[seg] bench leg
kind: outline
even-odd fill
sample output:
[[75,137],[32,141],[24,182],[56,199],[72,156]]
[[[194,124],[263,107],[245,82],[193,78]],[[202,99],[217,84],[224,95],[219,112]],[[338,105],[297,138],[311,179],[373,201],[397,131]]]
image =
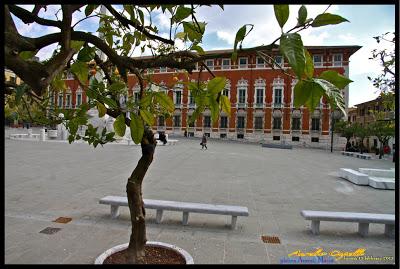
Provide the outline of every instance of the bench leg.
[[183,225],[187,225],[188,223],[189,212],[183,212],[183,218],[182,223]]
[[311,225],[311,230],[314,235],[318,235],[319,234],[320,222],[321,221],[312,220]]
[[117,205],[111,205],[111,218],[114,219],[118,218],[119,214],[119,206]]
[[157,224],[161,223],[162,216],[163,212],[163,210],[157,209],[156,214],[156,222]]
[[369,223],[359,223],[358,232],[362,237],[366,237],[368,235],[369,229]]
[[237,216],[232,216],[231,225],[231,229],[235,229],[237,220]]
[[391,238],[394,238],[395,236],[395,226],[390,224],[385,224],[385,235]]

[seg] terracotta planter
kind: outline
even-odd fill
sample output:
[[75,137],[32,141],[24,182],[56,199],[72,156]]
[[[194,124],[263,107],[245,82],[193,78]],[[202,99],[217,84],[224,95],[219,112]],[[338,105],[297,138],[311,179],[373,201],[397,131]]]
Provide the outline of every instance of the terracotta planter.
[[[177,246],[161,242],[153,241],[149,241],[145,244],[148,246],[153,246],[170,249],[173,250],[178,253],[185,259],[187,265],[188,264],[194,264],[194,262],[192,256],[187,252],[181,248],[177,247]],[[104,260],[108,257],[115,253],[123,250],[127,248],[129,244],[130,243],[126,243],[124,244],[118,245],[111,248],[107,250],[97,257],[95,261],[95,264],[103,264]]]

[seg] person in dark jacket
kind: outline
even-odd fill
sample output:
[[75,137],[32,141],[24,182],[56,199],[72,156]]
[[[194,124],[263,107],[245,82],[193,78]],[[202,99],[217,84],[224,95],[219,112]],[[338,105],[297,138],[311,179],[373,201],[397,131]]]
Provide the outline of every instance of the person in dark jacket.
[[206,150],[207,148],[207,144],[206,146],[207,142],[207,139],[205,134],[203,134],[201,145],[202,145],[202,149],[204,149],[204,146]]

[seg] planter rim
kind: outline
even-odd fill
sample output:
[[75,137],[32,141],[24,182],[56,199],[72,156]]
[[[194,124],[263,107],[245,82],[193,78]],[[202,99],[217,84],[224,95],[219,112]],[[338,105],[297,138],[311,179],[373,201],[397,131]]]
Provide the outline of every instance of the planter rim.
[[[174,245],[162,242],[154,241],[147,241],[146,244],[148,246],[155,246],[168,249],[171,249],[177,252],[185,259],[187,265],[188,264],[194,264],[194,261],[192,257],[188,252],[181,248]],[[97,257],[94,263],[95,264],[103,264],[104,260],[108,257],[115,253],[125,249],[128,247],[129,243],[124,243],[126,244],[121,244],[113,247],[105,251]]]

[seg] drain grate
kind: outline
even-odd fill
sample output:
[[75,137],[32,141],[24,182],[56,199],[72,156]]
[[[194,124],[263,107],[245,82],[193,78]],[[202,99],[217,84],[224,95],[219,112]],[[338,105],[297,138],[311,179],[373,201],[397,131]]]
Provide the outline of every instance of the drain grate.
[[264,243],[279,244],[281,243],[279,237],[275,236],[268,236],[264,235],[262,236],[261,237],[261,238]]
[[66,217],[60,217],[58,218],[52,222],[63,223],[64,223],[64,224],[69,222],[73,219],[72,218]]
[[40,233],[49,234],[53,234],[61,230],[61,228],[46,227],[46,228],[39,232]]

